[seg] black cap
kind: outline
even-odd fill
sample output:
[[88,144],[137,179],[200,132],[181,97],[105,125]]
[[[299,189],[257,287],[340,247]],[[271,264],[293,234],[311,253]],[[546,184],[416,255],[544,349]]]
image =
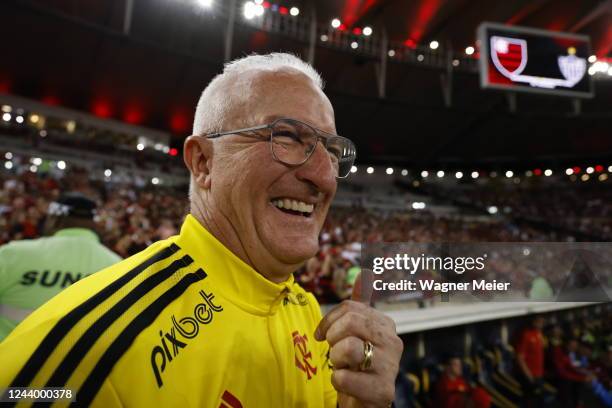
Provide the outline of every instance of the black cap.
[[62,194],[58,200],[50,203],[48,210],[48,215],[62,216],[66,216],[89,219],[93,219],[95,213],[96,205],[95,201],[91,200],[81,193],[75,192],[67,192],[69,193]]

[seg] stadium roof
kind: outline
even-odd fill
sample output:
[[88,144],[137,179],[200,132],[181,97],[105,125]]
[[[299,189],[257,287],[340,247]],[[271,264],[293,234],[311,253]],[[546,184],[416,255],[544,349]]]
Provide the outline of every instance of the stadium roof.
[[[171,130],[179,136],[189,134],[195,102],[204,86],[221,68],[224,58],[224,41],[228,17],[224,12],[231,0],[213,0],[210,8],[201,7],[202,0],[134,0],[128,35],[124,35],[126,5],[133,0],[93,0],[85,2],[66,0],[8,0],[3,2],[0,17],[1,56],[0,91],[20,95],[154,128]],[[519,94],[516,113],[510,113],[505,93],[480,90],[477,73],[459,69],[453,73],[452,106],[445,106],[439,67],[388,61],[385,99],[378,98],[376,57],[327,46],[317,39],[315,66],[326,80],[326,90],[335,106],[339,133],[356,140],[360,163],[418,164],[475,163],[496,160],[514,162],[598,158],[612,159],[612,138],[609,133],[612,116],[612,79],[596,81],[595,98],[583,101],[580,115],[575,114],[571,99]],[[441,50],[452,49],[456,56],[475,43],[476,26],[486,20],[590,35],[595,53],[601,58],[609,57],[612,46],[612,0],[530,0],[508,1],[472,0],[369,0],[319,1],[278,0],[280,7],[299,7],[301,19],[316,11],[316,20],[325,25],[337,17],[348,32],[370,25],[375,35],[385,31],[391,42],[426,48],[431,41],[438,40]],[[248,27],[237,15],[232,46],[232,58],[252,52],[289,51],[305,56],[309,53],[307,42],[285,34]]]

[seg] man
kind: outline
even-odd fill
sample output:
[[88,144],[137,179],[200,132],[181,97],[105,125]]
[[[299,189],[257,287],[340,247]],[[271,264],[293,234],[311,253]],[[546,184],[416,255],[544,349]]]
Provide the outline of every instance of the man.
[[565,340],[565,347],[559,347],[555,349],[554,362],[554,368],[557,382],[559,385],[559,398],[561,406],[570,408],[574,408],[580,405],[581,395],[584,388],[584,383],[591,382],[593,378],[591,374],[580,368],[578,362],[573,359],[578,351],[579,344],[577,339],[571,337]]
[[49,206],[44,232],[47,237],[31,240],[16,241],[0,247],[0,342],[12,331],[16,325],[37,308],[71,284],[88,275],[120,261],[121,258],[101,244],[95,232],[94,214],[95,202],[78,193],[71,193],[63,195]]
[[436,407],[443,408],[465,408],[469,407],[476,408],[488,408],[491,404],[491,398],[485,390],[479,387],[472,387],[467,383],[463,377],[463,371],[461,359],[456,355],[451,355],[447,362],[444,372],[438,382],[436,389]]
[[318,236],[336,189],[336,178],[348,175],[356,153],[351,141],[336,136],[333,110],[314,69],[288,53],[263,56],[254,55],[229,63],[203,92],[196,111],[193,135],[185,141],[184,160],[191,174],[190,211],[178,236],[156,243],[119,264],[85,279],[48,303],[17,328],[0,349],[2,367],[0,386],[67,387],[76,391],[77,404],[97,406],[312,407],[386,407],[392,402],[402,345],[391,319],[360,302],[348,301],[331,310],[323,320],[316,299],[294,283],[292,273],[318,251]]
[[542,332],[545,321],[542,316],[536,315],[531,320],[529,327],[522,331],[516,349],[516,355],[518,370],[518,378],[521,384],[523,392],[523,406],[530,407],[539,405],[538,400],[541,394],[541,388],[543,384],[544,366],[544,340]]

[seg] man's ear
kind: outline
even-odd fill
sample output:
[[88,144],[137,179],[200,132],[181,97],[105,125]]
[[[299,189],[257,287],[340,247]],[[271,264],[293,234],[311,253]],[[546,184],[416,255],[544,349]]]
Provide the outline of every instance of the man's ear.
[[185,163],[197,185],[202,189],[208,190],[211,186],[211,177],[213,150],[213,142],[207,138],[196,136],[190,136],[185,140],[183,157]]

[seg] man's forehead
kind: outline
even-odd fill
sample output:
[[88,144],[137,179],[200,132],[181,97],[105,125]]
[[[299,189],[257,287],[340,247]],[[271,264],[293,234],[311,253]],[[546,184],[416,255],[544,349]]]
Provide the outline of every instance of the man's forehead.
[[231,94],[231,110],[227,111],[226,117],[233,126],[253,126],[261,124],[270,123],[279,118],[292,118],[305,122],[312,126],[331,133],[336,133],[333,109],[327,97],[309,76],[299,70],[289,67],[280,71],[262,70],[252,70],[243,73],[228,83]]

